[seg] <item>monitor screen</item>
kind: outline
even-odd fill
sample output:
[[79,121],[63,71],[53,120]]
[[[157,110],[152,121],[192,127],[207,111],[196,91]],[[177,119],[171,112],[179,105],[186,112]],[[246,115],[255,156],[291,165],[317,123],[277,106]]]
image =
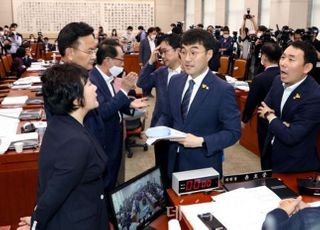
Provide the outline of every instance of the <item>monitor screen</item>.
[[111,193],[112,209],[115,218],[117,229],[142,229],[148,225],[153,220],[163,213],[166,209],[165,192],[161,180],[160,172],[159,168],[154,167],[119,186]]

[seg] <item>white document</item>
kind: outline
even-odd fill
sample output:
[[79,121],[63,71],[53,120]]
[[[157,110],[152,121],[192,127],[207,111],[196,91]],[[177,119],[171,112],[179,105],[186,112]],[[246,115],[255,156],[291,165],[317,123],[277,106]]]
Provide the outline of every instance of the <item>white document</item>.
[[31,76],[27,77],[21,78],[14,82],[13,85],[27,85],[35,83],[41,83],[41,81],[40,76]]
[[28,84],[14,85],[10,88],[12,89],[30,89],[32,84],[30,84],[32,83]]
[[182,132],[166,126],[158,126],[156,127],[148,128],[145,133],[148,138],[146,142],[148,145],[152,145],[155,142],[159,140],[160,140],[178,139],[186,137],[186,133]]
[[265,186],[260,186],[260,187],[245,189],[246,188],[241,188],[212,197],[214,202],[193,205],[181,206],[181,210],[191,225],[196,229],[208,229],[197,216],[198,214],[202,214],[210,212],[214,216],[229,230],[252,230],[261,229],[262,225],[267,213],[278,207],[280,199],[275,193]]
[[9,97],[5,97],[2,102],[1,104],[3,105],[14,104],[24,104],[28,98],[28,96],[15,96],[17,97],[11,96],[13,97],[7,96]]
[[44,63],[40,62],[33,62],[29,68],[27,68],[27,71],[35,71],[46,70],[46,67],[43,66]]

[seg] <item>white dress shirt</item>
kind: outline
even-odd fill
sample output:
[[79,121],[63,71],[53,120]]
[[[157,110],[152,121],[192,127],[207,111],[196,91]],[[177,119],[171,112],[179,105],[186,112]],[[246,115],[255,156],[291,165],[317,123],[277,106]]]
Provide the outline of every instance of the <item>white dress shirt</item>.
[[286,87],[284,83],[283,84],[284,90],[281,101],[281,105],[280,110],[282,114],[282,112],[283,108],[287,100],[292,92],[305,80],[307,76],[305,76],[302,80],[290,86]]
[[167,84],[168,86],[171,79],[172,76],[178,74],[182,73],[181,72],[181,66],[179,66],[179,67],[174,70],[173,70],[170,68],[168,68],[168,75]]
[[197,92],[200,87],[203,80],[207,74],[209,70],[209,68],[208,67],[206,71],[195,78],[194,79],[189,75],[184,88],[182,96],[181,101],[182,102],[184,95],[186,92],[189,86],[189,80],[193,79],[194,83],[195,82],[191,96],[190,101],[188,107],[188,112],[189,110],[191,105],[194,99]]
[[[115,91],[113,86],[112,83],[114,81],[114,77],[112,76],[110,77],[108,76],[96,65],[97,70],[99,71],[105,81],[110,92],[113,98],[115,95]],[[120,111],[118,111],[119,118],[120,120],[120,124],[122,121],[122,117]],[[122,89],[121,91],[123,91]]]

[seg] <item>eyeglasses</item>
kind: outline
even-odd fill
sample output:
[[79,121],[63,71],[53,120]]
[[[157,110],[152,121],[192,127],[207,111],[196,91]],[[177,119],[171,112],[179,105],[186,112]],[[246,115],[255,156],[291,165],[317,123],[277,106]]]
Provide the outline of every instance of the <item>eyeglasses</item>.
[[90,49],[87,51],[86,51],[76,48],[72,47],[75,49],[80,51],[89,55],[95,55],[97,53],[98,49],[97,48],[95,49]]
[[184,58],[189,54],[190,57],[192,58],[196,58],[199,54],[208,52],[206,50],[204,51],[198,51],[192,50],[188,51],[184,49],[182,49],[182,51],[181,49],[179,53],[180,55],[180,56]]
[[118,60],[122,62],[124,62],[124,59],[123,58],[119,58],[113,57],[115,58],[110,58],[113,59]]

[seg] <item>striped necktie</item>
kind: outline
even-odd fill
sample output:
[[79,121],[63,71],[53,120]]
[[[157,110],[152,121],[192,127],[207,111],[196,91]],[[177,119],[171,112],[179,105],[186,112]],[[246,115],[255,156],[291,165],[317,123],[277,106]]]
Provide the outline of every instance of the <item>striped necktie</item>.
[[183,120],[185,120],[187,116],[188,112],[188,109],[192,93],[195,82],[191,79],[190,81],[189,79],[189,86],[184,95],[181,105],[181,112]]

